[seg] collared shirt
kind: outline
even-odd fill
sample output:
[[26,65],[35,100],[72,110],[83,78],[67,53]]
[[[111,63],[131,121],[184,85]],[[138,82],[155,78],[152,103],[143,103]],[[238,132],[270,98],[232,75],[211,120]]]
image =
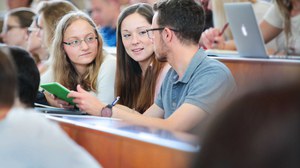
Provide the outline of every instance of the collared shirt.
[[211,112],[216,103],[222,99],[220,98],[226,98],[235,88],[235,82],[233,77],[229,69],[225,65],[218,61],[207,57],[203,50],[201,48],[194,56],[182,78],[179,81],[179,76],[173,68],[171,68],[166,76],[161,88],[160,92],[155,102],[156,106],[157,105],[165,111],[164,118],[168,118],[177,109],[184,103],[192,104],[198,107],[207,112]]

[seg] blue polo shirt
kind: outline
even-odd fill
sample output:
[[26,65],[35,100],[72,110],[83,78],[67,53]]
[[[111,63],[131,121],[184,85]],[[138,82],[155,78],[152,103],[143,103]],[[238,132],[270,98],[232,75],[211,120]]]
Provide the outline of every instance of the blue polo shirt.
[[229,69],[222,63],[216,60],[207,57],[203,50],[199,49],[192,59],[185,73],[181,80],[178,80],[179,77],[175,70],[171,68],[167,74],[163,83],[159,94],[155,102],[156,106],[157,105],[165,111],[164,118],[168,118],[177,109],[184,103],[192,104],[198,107],[207,112],[211,112],[216,103],[222,99],[222,98],[227,99],[225,98],[235,90],[235,82],[233,77]]
[[100,33],[103,39],[104,45],[111,47],[116,47],[116,28],[107,27],[103,27],[99,29],[99,33]]

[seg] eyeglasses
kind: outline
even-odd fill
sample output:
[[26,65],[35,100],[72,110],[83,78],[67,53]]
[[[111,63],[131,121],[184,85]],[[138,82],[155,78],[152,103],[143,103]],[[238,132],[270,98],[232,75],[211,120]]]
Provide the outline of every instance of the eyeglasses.
[[7,25],[6,28],[5,26],[2,32],[2,33],[6,33],[11,30],[15,28],[23,28],[21,26]]
[[84,38],[83,40],[77,39],[70,42],[64,42],[62,43],[73,47],[79,47],[81,45],[82,41],[85,41],[86,44],[90,44],[94,43],[97,38],[98,40],[98,37],[89,36],[89,37]]
[[[146,30],[147,34],[150,39],[153,39],[154,37],[153,31],[160,31],[165,29],[167,27],[163,27],[159,28],[155,28],[149,29]],[[178,32],[178,30],[170,28],[169,29],[175,32]]]
[[28,34],[31,34],[33,32],[37,32],[41,29],[37,28],[35,28],[29,27],[27,31]]

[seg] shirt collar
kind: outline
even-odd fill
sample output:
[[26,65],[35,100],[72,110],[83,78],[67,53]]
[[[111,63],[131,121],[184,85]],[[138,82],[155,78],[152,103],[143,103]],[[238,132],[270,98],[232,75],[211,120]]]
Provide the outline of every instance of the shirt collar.
[[[192,76],[192,75],[196,69],[203,61],[207,56],[206,55],[203,49],[201,47],[195,54],[192,59],[190,63],[181,80],[180,80],[176,82],[188,83],[188,82]],[[177,76],[173,76],[174,81],[176,79],[177,81],[178,77],[178,74],[175,75]]]

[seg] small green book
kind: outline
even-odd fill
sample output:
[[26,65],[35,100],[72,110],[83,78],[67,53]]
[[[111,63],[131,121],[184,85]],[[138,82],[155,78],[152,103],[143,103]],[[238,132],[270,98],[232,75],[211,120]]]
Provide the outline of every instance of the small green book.
[[67,88],[60,84],[56,82],[53,82],[49,83],[45,83],[40,85],[40,87],[47,91],[48,92],[56,96],[56,97],[69,103],[72,105],[76,105],[75,104],[73,101],[74,98],[68,98],[67,96],[70,92],[71,91],[67,89]]

